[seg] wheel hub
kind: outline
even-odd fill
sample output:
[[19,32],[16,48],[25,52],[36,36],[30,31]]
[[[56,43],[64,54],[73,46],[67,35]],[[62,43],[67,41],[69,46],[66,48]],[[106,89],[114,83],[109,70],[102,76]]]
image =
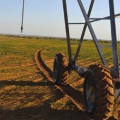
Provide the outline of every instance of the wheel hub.
[[86,85],[86,98],[88,105],[88,109],[89,107],[88,112],[91,112],[92,111],[94,106],[95,106],[95,93],[96,89],[95,91],[95,86],[92,80],[89,79],[89,80]]
[[54,66],[53,70],[53,74],[54,82],[56,83],[57,82],[58,72],[58,64],[57,57],[55,57]]

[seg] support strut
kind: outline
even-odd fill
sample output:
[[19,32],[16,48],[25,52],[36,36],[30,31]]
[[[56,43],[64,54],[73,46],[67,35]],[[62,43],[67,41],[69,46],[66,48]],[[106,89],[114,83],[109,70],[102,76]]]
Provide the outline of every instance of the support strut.
[[103,64],[107,66],[107,63],[106,62],[103,54],[101,48],[99,44],[96,36],[91,24],[85,10],[81,0],[78,0],[79,5],[85,19],[88,26],[90,32],[95,44],[101,59]]
[[111,30],[112,44],[113,58],[114,71],[113,71],[116,78],[119,78],[119,68],[118,57],[117,44],[116,30],[115,20],[114,13],[115,15],[114,8],[114,0],[109,0],[109,6],[110,12],[110,16]]
[[66,30],[67,42],[68,50],[69,62],[70,68],[72,65],[72,59],[71,50],[70,37],[69,29],[68,20],[67,7],[66,0],[63,0],[63,8],[64,12],[65,26]]
[[[81,47],[85,34],[87,28],[87,24],[85,24],[83,29],[82,33],[79,44],[77,50],[77,51],[75,55],[74,59],[75,63],[77,59],[80,52]],[[94,0],[92,0],[90,4],[90,6],[88,12],[88,19],[90,17],[94,3]]]

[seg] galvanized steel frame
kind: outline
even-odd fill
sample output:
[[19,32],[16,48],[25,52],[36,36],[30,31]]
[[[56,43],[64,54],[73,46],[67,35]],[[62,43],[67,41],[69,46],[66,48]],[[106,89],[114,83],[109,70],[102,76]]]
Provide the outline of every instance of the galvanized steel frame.
[[[71,68],[72,69],[76,68],[76,69],[80,68],[78,66],[77,68],[75,64],[77,59],[80,52],[81,47],[84,37],[86,30],[87,26],[88,27],[94,42],[96,46],[98,52],[100,56],[102,63],[107,66],[107,64],[102,51],[100,46],[98,42],[98,40],[94,31],[91,24],[92,22],[96,22],[96,21],[109,19],[110,20],[111,30],[112,43],[113,59],[113,69],[114,77],[119,78],[119,66],[118,59],[117,42],[116,32],[115,17],[116,17],[120,16],[120,14],[116,14],[115,16],[114,7],[114,0],[108,0],[109,2],[109,4],[110,16],[109,16],[102,18],[90,18],[90,17],[94,3],[95,0],[91,0],[90,6],[88,11],[88,15],[86,12],[84,7],[82,3],[82,0],[77,0],[85,20],[85,23],[68,23],[68,19],[67,6],[66,0],[63,0],[63,6],[65,22],[66,34],[67,40],[68,52],[69,60],[69,64]],[[82,32],[78,46],[75,57],[73,58],[72,59],[71,48],[70,35],[69,28],[69,24],[84,24],[83,30]]]

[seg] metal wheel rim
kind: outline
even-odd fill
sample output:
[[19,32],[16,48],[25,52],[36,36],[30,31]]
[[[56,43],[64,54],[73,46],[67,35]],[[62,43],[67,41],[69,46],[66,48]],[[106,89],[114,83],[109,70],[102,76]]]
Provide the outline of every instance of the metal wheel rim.
[[87,105],[88,109],[87,109],[89,113],[92,112],[93,109],[95,105],[95,91],[96,91],[94,83],[92,79],[94,79],[90,77],[90,80],[89,78],[86,84],[86,97]]
[[54,82],[57,82],[58,70],[58,62],[57,57],[55,57],[54,64],[53,74]]

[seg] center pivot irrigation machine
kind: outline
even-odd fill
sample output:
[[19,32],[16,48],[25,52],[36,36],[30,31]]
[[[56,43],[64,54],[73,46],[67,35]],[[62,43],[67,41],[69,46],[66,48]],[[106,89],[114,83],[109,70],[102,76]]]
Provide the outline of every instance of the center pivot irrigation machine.
[[[109,9],[110,15],[106,17],[102,18],[90,18],[90,17],[95,0],[91,0],[90,7],[89,5],[88,13],[86,13],[85,8],[82,2],[82,0],[77,0],[81,11],[85,20],[85,23],[70,23],[68,22],[68,18],[67,5],[66,0],[62,0],[63,4],[63,8],[65,21],[66,34],[67,38],[68,54],[68,61],[65,55],[64,55],[60,53],[55,56],[53,68],[53,75],[54,81],[57,85],[61,85],[65,83],[65,81],[69,72],[70,74],[72,70],[77,71],[77,72],[80,76],[85,78],[84,83],[84,94],[86,110],[89,115],[93,118],[96,119],[100,118],[98,119],[104,120],[102,119],[107,119],[111,116],[114,104],[115,99],[120,95],[120,93],[116,93],[120,88],[120,73],[119,68],[118,53],[117,42],[116,31],[116,27],[115,18],[120,17],[120,12],[119,14],[115,14],[114,4],[114,0],[108,0]],[[91,24],[92,23],[101,20],[110,20],[111,31],[112,45],[111,49],[112,49],[113,60],[113,64],[112,68],[108,68],[108,66],[103,53],[100,45],[99,44],[98,40]],[[84,37],[87,27],[88,27],[100,57],[102,64],[100,64],[90,65],[87,69],[83,66],[78,66],[77,67],[76,62],[80,53],[81,48]],[[71,40],[70,36],[69,27],[70,24],[84,24],[83,30],[80,38],[76,52],[74,56],[72,55],[71,46]],[[24,13],[24,0],[23,1],[23,8],[22,17]],[[22,22],[21,31],[23,28],[23,16],[22,18]]]

